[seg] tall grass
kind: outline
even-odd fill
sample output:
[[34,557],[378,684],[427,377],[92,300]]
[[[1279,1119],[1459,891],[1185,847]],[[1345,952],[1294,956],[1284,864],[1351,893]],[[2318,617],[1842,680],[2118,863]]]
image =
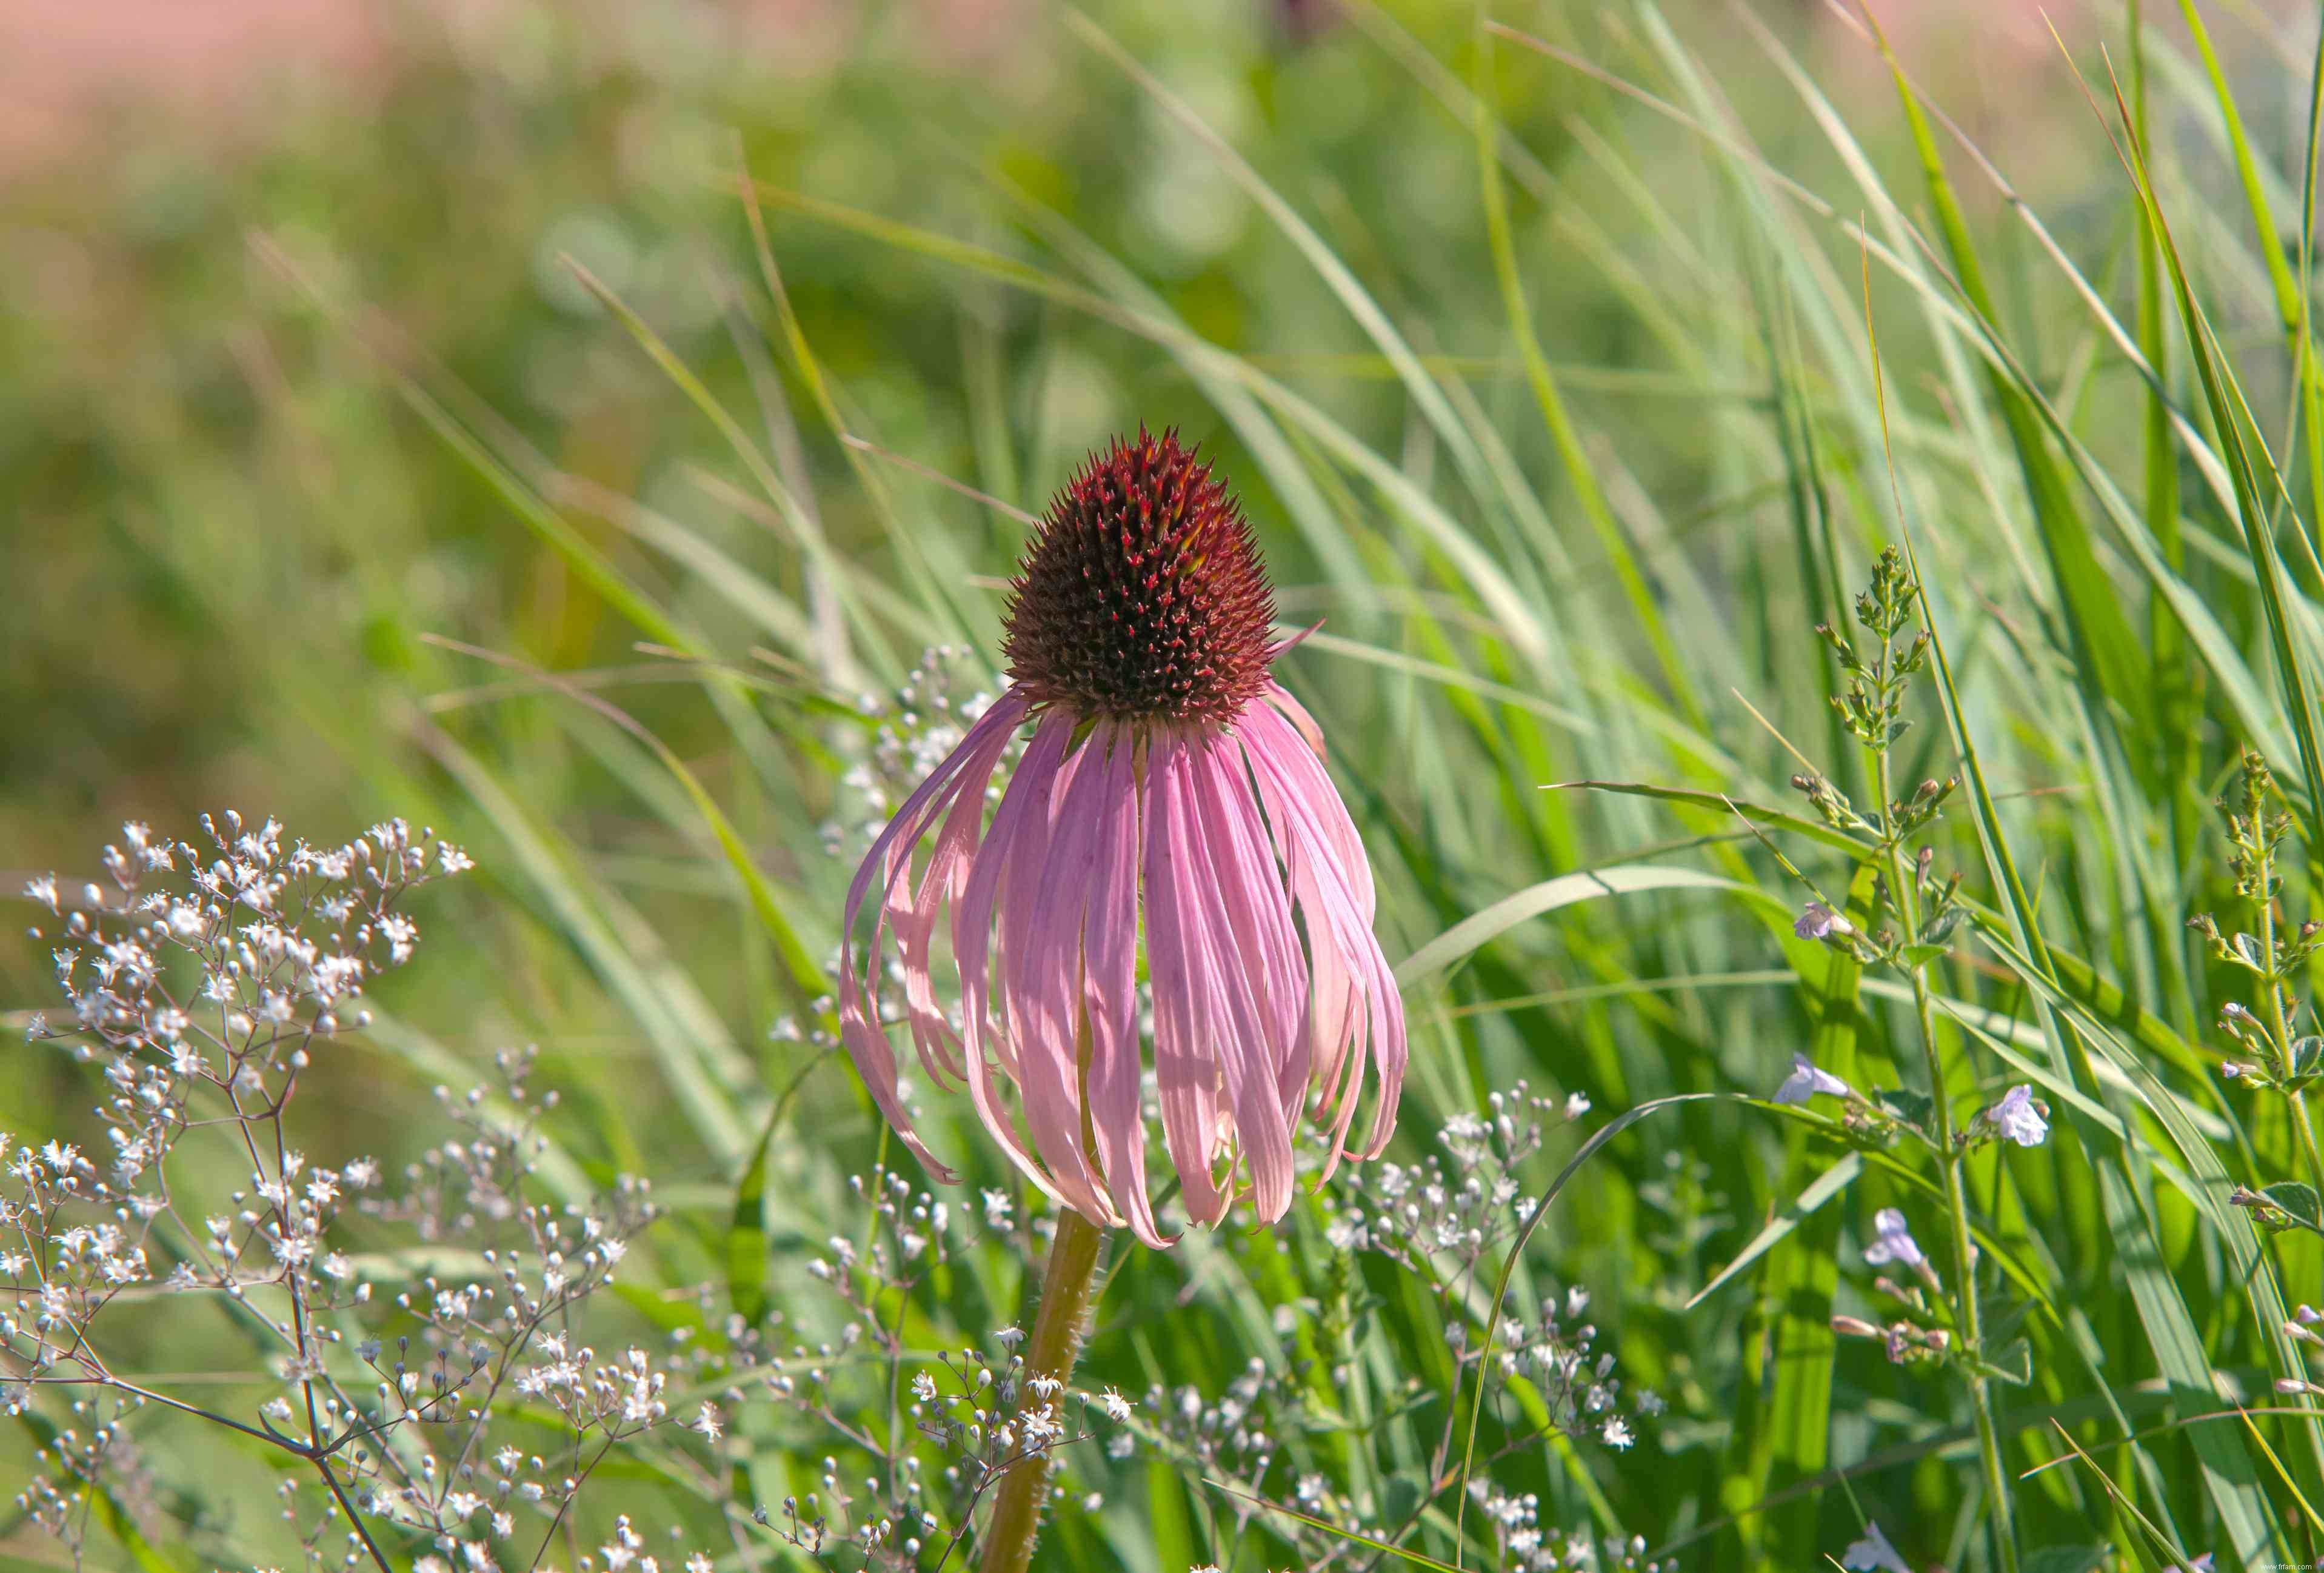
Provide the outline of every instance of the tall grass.
[[[1611,1117],[1679,1095],[1593,1152],[1511,1260],[1513,1306],[1582,1283],[1608,1348],[1671,1409],[1628,1454],[1544,1443],[1496,1466],[1561,1526],[1636,1534],[1687,1566],[1810,1568],[1878,1522],[1914,1567],[2045,1569],[2311,1562],[2324,1549],[2324,1438],[2292,1307],[2324,1296],[2324,1237],[2233,1198],[2310,1173],[2303,1100],[2221,1078],[2220,1007],[2263,995],[2187,925],[2297,930],[2323,878],[2324,402],[2312,317],[2319,44],[2312,19],[2131,5],[2017,69],[2044,92],[1983,146],[1872,15],[1817,16],[1814,39],[1745,9],[1414,14],[1351,0],[1340,30],[1264,79],[1312,109],[1342,72],[1373,96],[1396,161],[1249,114],[1219,124],[1185,34],[1136,11],[1038,14],[1026,47],[1175,159],[1169,176],[1246,226],[1223,262],[1135,243],[1155,221],[1070,192],[1061,152],[921,150],[942,200],[819,179],[778,135],[698,143],[704,313],[685,322],[576,253],[557,365],[595,391],[564,427],[512,418],[504,371],[433,356],[309,233],[254,235],[240,355],[254,481],[198,432],[158,428],[155,483],[108,523],[231,694],[256,789],[389,807],[470,842],[488,878],[432,919],[475,948],[370,1033],[335,1123],[442,1080],[500,1041],[536,1041],[583,1166],[652,1172],[674,1216],[632,1258],[636,1314],[715,1340],[701,1284],[750,1307],[862,1218],[846,1183],[890,1149],[840,1061],[767,1026],[816,1016],[850,858],[825,845],[885,695],[936,645],[988,662],[1022,523],[1104,419],[1176,421],[1235,478],[1269,546],[1288,629],[1323,621],[1281,670],[1333,740],[1332,765],[1379,868],[1382,929],[1416,1030],[1402,1156],[1518,1081]],[[1356,1383],[1312,1398],[1300,1458],[1400,1526],[1394,1552],[1344,1541],[1345,1565],[1484,1563],[1496,1542],[1429,1461],[1468,1400],[1410,1274],[1335,1246],[1326,1200],[1304,1197],[1286,1224],[1120,1261],[1084,1362],[1093,1381],[1220,1392],[1251,1361],[1285,1362],[1282,1312]],[[1861,917],[1893,875],[1876,837],[1820,819],[1789,782],[1819,771],[1863,807],[1883,796],[1831,704],[1846,681],[1822,646],[1886,547],[1908,552],[1933,658],[1892,749],[1895,781],[1961,778],[1931,842],[1969,898],[1969,920],[1912,968],[1868,963],[1793,932],[1812,888]],[[1938,1093],[1964,1117],[2024,1081],[2052,1110],[2045,1145],[1978,1147],[1958,1165],[1993,1373],[1972,1384],[1833,1333],[1833,1316],[1890,1317],[1861,1255],[1887,1206],[1939,1236],[1945,1165],[1766,1103],[1796,1051],[1860,1088]],[[1059,1513],[1046,1566],[1281,1566],[1294,1526],[1160,1457],[1092,1473],[1102,1505]],[[263,1537],[219,1517],[264,1468],[157,1419],[146,1449],[168,1532],[210,1559]],[[2264,924],[2236,899],[2221,815],[2246,748],[2273,768],[2296,826]],[[929,1348],[1016,1317],[1026,1264],[996,1245],[888,1314]],[[736,1426],[733,1469],[765,1502],[811,1488],[826,1445],[764,1415]],[[89,1100],[72,1072],[42,1062],[0,1104],[21,1128]],[[152,1343],[157,1370],[234,1369],[225,1326]],[[2046,213],[2010,183],[2037,134],[2078,174]],[[1007,1170],[932,1099],[933,1142],[999,1190]],[[699,1483],[646,1457],[637,1488],[681,1516]],[[459,517],[423,554],[380,541],[430,511]],[[1517,1176],[1537,1196],[1580,1142],[1577,1129]],[[909,331],[872,332],[854,293],[892,300]],[[1480,1457],[1526,1423],[1489,1412]],[[2283,979],[2309,1030],[2305,957]]]

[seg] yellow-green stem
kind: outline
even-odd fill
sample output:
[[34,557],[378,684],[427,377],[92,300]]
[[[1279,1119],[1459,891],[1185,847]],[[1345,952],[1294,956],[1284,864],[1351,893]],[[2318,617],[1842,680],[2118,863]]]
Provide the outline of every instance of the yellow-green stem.
[[[1956,1320],[1963,1347],[1972,1359],[1984,1360],[1973,1244],[1960,1152],[1957,1150],[1951,1108],[1937,1042],[1932,1002],[1923,966],[1909,966],[1919,1033],[1932,1093],[1934,1136],[1943,1166],[1950,1221]],[[1973,1371],[1969,1382],[1980,1458],[2002,1573],[2019,1573],[2009,1476],[2004,1467],[1987,1377]],[[1911,883],[1894,822],[1894,803],[1887,750],[1875,750],[1875,769],[1888,882],[1904,945],[1918,942],[1918,892]],[[1884,664],[1894,658],[1884,649]]]
[[[1102,1231],[1070,1208],[1060,1210],[1020,1380],[1019,1415],[1045,1403],[1030,1391],[1033,1379],[1047,1377],[1061,1384],[1058,1403],[1062,1411],[1062,1385],[1069,1380],[1075,1362],[1104,1236]],[[1048,1480],[1047,1452],[1014,1465],[1002,1477],[985,1539],[980,1573],[1024,1573],[1031,1559]]]
[[2324,1198],[2324,1156],[2320,1156],[2317,1139],[2303,1092],[2295,1090],[2292,1095],[2294,1122],[2304,1153],[2312,1185],[2316,1188],[2319,1198]]

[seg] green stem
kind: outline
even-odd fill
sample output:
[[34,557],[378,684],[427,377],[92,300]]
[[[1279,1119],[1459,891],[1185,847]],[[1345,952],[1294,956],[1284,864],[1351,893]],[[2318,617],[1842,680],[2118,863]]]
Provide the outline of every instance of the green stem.
[[[2266,959],[2270,970],[2263,975],[2263,1027],[2268,1034],[2278,1062],[2273,1069],[2280,1075],[2289,1076],[2294,1072],[2293,1036],[2285,1007],[2285,990],[2282,979],[2275,970],[2276,949],[2273,903],[2269,892],[2273,883],[2273,857],[2260,864],[2258,885],[2261,894],[2255,904],[2261,955]],[[2324,1196],[2324,1157],[2320,1155],[2303,1091],[2290,1092],[2294,1127],[2302,1147],[2310,1182]]]
[[[1974,1250],[1961,1156],[1956,1145],[1954,1122],[1937,1040],[1932,1001],[1923,966],[1909,966],[1920,1039],[1931,1082],[1936,1144],[1941,1157],[1950,1217],[1956,1319],[1965,1354],[1981,1362],[1984,1356],[1975,1272]],[[1973,1370],[1969,1383],[1980,1458],[2002,1573],[2017,1573],[2019,1565],[2008,1477],[2003,1461],[1987,1376]],[[1910,878],[1897,835],[1887,749],[1879,746],[1873,753],[1888,883],[1904,947],[1918,942],[1918,893]],[[1884,639],[1883,670],[1892,659]]]
[[[1040,1403],[1029,1394],[1029,1383],[1036,1377],[1048,1377],[1062,1384],[1069,1379],[1075,1363],[1104,1232],[1068,1207],[1059,1212],[1021,1379],[1019,1414]],[[981,1561],[981,1573],[1023,1573],[1030,1562],[1049,1476],[1047,1452],[1019,1462],[1002,1476]]]
[[2317,1139],[2303,1092],[2295,1090],[2291,1096],[2295,1127],[2303,1148],[2311,1182],[2317,1189],[2319,1196],[2324,1198],[2324,1155],[2320,1155]]

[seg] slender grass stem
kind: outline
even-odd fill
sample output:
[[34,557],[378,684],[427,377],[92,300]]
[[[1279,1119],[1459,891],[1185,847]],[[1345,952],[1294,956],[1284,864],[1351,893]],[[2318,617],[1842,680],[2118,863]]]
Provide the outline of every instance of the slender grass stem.
[[[1068,1207],[1060,1210],[1026,1357],[1026,1383],[1043,1376],[1063,1384],[1070,1378],[1076,1358],[1104,1237],[1103,1232]],[[1048,1477],[1048,1458],[1038,1455],[1010,1468],[1001,1479],[980,1565],[982,1573],[1023,1573],[1031,1559]],[[1020,1400],[1020,1410],[1035,1401]]]

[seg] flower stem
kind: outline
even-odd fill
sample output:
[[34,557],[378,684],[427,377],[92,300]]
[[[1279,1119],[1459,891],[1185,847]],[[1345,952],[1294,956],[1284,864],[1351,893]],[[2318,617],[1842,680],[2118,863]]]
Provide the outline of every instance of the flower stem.
[[[1986,1359],[1975,1271],[1975,1253],[1963,1168],[1938,1041],[1932,1000],[1923,965],[1909,966],[1918,1030],[1932,1094],[1934,1136],[1942,1168],[1952,1249],[1956,1326],[1971,1360]],[[1969,1384],[1990,1518],[2001,1573],[2017,1573],[2019,1562],[2008,1481],[1987,1376],[1972,1370]],[[1889,894],[1905,946],[1919,942],[1920,893],[1912,880],[1895,826],[1888,752],[1885,746],[1873,751]],[[1891,658],[1884,639],[1884,668]]]
[[[1074,1369],[1104,1234],[1071,1207],[1059,1212],[1026,1357],[1025,1384],[1038,1376],[1065,1384]],[[982,1573],[1023,1573],[1030,1562],[1048,1479],[1048,1460],[1046,1452],[1019,1461],[1002,1476],[980,1566]],[[1038,1402],[1021,1386],[1020,1412]]]
[[2294,1126],[2301,1142],[2311,1182],[2318,1190],[2319,1196],[2324,1196],[2324,1154],[2319,1154],[2318,1140],[2303,1092],[2296,1090],[2290,1095],[2294,1116]]

